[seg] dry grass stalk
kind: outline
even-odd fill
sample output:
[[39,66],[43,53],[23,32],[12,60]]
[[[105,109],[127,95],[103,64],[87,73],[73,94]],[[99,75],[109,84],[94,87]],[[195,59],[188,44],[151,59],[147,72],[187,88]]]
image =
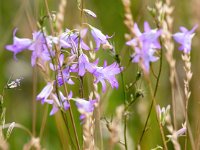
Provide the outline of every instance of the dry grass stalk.
[[184,54],[182,55],[182,59],[184,62],[184,69],[186,74],[186,78],[184,80],[184,86],[185,102],[185,114],[186,130],[185,146],[185,149],[187,149],[187,144],[188,130],[188,126],[189,122],[188,117],[188,106],[189,100],[191,93],[189,86],[189,84],[191,80],[192,76],[191,67],[190,57],[190,53],[186,54]]
[[195,146],[196,150],[199,150],[200,148],[200,123],[198,119],[198,121],[196,130],[196,134],[195,138],[196,136],[195,141]]
[[2,131],[2,127],[0,130],[1,137],[0,135],[0,149],[3,150],[8,150],[9,148],[8,144],[4,138]]
[[120,107],[119,105],[116,109],[116,115],[113,119],[111,123],[107,124],[107,127],[110,133],[110,149],[113,149],[113,147],[116,143],[120,142],[120,135],[122,127],[122,124],[121,123],[123,118],[124,112],[124,107],[122,104]]
[[67,0],[61,0],[60,3],[58,12],[56,18],[56,23],[57,31],[60,33],[62,30],[64,20],[64,16],[65,10],[67,4]]
[[32,137],[32,138],[28,143],[24,145],[23,150],[31,150],[33,148],[35,150],[41,150],[40,141],[40,140],[41,139],[37,138]]
[[84,113],[85,115],[83,127],[83,150],[93,150],[95,149],[94,134],[94,125],[95,121],[92,116],[94,115],[91,113]]
[[131,34],[129,35],[130,34],[125,34],[125,37],[127,41],[131,39],[131,36],[132,38],[135,34],[134,27],[134,23],[131,11],[131,1],[129,0],[122,0],[122,2],[124,6],[124,9],[125,13],[124,11],[125,16],[124,23],[129,30]]
[[170,76],[169,78],[171,86],[172,98],[172,104],[173,116],[173,120],[174,128],[177,129],[177,124],[176,107],[176,100],[175,93],[177,89],[176,88],[176,70],[175,66],[176,62],[173,56],[174,50],[174,44],[172,38],[172,33],[173,19],[172,15],[174,8],[175,7],[171,6],[171,1],[169,0],[167,0],[166,3],[162,4],[162,2],[160,1],[156,3],[156,8],[158,11],[158,13],[160,9],[161,10],[165,11],[163,12],[160,11],[160,13],[164,13],[165,15],[165,17],[161,24],[162,28],[162,34],[163,44],[166,50],[165,56],[170,68]]

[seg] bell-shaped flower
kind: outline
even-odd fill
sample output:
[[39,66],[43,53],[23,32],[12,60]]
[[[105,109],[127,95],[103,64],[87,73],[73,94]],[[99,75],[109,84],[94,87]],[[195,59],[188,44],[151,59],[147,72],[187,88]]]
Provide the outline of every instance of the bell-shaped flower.
[[39,94],[37,95],[36,100],[41,100],[42,105],[43,104],[47,101],[48,101],[48,97],[49,97],[53,90],[53,82],[48,82],[47,84]]
[[69,100],[72,98],[72,94],[71,90],[67,98],[63,95],[61,91],[59,91],[59,99],[58,96],[55,94],[51,94],[51,96],[52,100],[47,101],[47,103],[52,105],[52,109],[50,113],[50,115],[54,115],[59,109],[62,109],[66,111],[70,107],[70,103],[69,105],[68,100]]
[[78,62],[78,75],[80,76],[84,76],[86,72],[87,69],[89,71],[94,68],[92,63],[89,62],[87,55],[86,55],[82,53],[79,57]]
[[110,84],[112,88],[118,88],[118,82],[116,78],[115,79],[115,75],[119,74],[123,69],[122,67],[121,67],[115,62],[112,64],[108,66],[107,65],[106,60],[104,63],[104,67],[98,67],[96,66],[92,73],[95,77],[96,78],[95,83],[101,82],[102,86],[102,89],[104,93],[106,90],[106,82],[104,81],[108,81]]
[[192,39],[193,38],[195,34],[194,31],[197,29],[198,25],[196,25],[190,30],[189,30],[184,27],[180,27],[180,31],[182,32],[175,33],[173,36],[174,40],[178,43],[182,45],[179,48],[179,50],[184,52],[185,53],[189,53],[191,51],[191,47]]
[[147,21],[144,24],[144,33],[142,33],[139,29],[137,24],[134,24],[134,29],[136,37],[126,43],[127,45],[132,46],[134,47],[135,51],[135,53],[131,55],[132,59],[133,57],[132,62],[140,63],[140,64],[144,71],[148,73],[149,71],[150,62],[154,62],[158,60],[158,57],[154,56],[156,49],[160,49],[161,47],[159,42],[158,39],[162,32],[161,30],[153,29],[151,29]]
[[17,30],[16,28],[13,32],[13,44],[9,45],[7,45],[4,47],[8,50],[13,52],[14,54],[14,58],[16,61],[16,55],[20,52],[29,48],[29,47],[32,43],[32,40],[27,38],[20,38],[16,37],[16,34]]
[[33,35],[33,42],[31,46],[28,48],[33,51],[32,54],[31,59],[31,63],[33,67],[36,63],[36,61],[38,58],[44,62],[49,61],[51,58],[52,57],[55,55],[51,48],[52,48],[51,42],[47,40],[49,39],[45,37],[44,33],[43,33],[40,31],[36,32],[34,32]]
[[149,72],[150,64],[150,62],[154,62],[158,60],[159,58],[155,56],[154,57],[154,52],[155,54],[156,50],[151,48],[150,50],[150,48],[146,49],[140,49],[136,47],[135,48],[135,53],[131,56],[132,58],[132,62],[139,63],[140,63],[143,70],[147,73]]
[[95,103],[98,101],[94,100],[90,100],[88,101],[84,99],[78,98],[72,98],[72,101],[73,99],[76,103],[76,107],[77,105],[78,110],[81,114],[80,118],[81,120],[85,118],[85,115],[89,113],[89,114],[93,112],[95,107]]
[[90,49],[86,43],[82,39],[84,35],[85,36],[86,33],[84,32],[85,33],[80,35],[83,35],[83,36],[81,36],[80,37],[78,32],[72,32],[71,30],[67,29],[66,30],[66,31],[61,34],[59,38],[59,42],[61,43],[59,43],[62,48],[71,48],[75,50],[79,49],[78,48],[79,41],[80,43],[80,48],[85,49],[83,50],[88,50]]
[[101,44],[105,44],[110,45],[108,41],[108,38],[111,38],[107,35],[104,35],[100,30],[90,25],[89,27],[91,28],[91,33],[93,37],[96,44],[95,50],[98,51],[96,50],[100,50],[99,49],[101,45]]

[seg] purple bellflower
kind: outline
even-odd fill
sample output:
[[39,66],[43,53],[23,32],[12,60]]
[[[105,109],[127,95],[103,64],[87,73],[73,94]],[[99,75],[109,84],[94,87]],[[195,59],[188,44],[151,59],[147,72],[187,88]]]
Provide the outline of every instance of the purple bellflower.
[[13,44],[11,45],[6,45],[5,49],[6,48],[8,50],[13,52],[14,54],[14,59],[17,60],[16,58],[16,54],[24,50],[30,48],[28,47],[32,44],[32,40],[27,38],[20,38],[16,37],[16,34],[17,30],[16,28],[13,32]]
[[91,33],[93,37],[96,44],[96,46],[95,51],[99,50],[101,44],[109,44],[108,39],[109,38],[110,38],[108,35],[104,35],[100,30],[90,25],[91,31]]
[[49,97],[53,90],[53,82],[48,82],[47,84],[39,94],[37,95],[36,100],[41,100],[42,105],[43,104],[48,101],[48,97]]
[[150,62],[154,62],[158,60],[158,57],[154,56],[154,54],[156,51],[156,49],[160,49],[161,47],[159,43],[158,39],[162,32],[161,30],[157,30],[157,29],[152,30],[149,25],[148,22],[145,22],[144,25],[144,33],[140,33],[142,32],[140,31],[137,24],[134,24],[134,29],[136,37],[126,43],[127,45],[132,46],[135,48],[135,53],[132,55],[133,59],[132,61],[137,63],[141,63],[141,65],[144,70],[144,71],[148,73],[149,71]]
[[102,89],[104,93],[106,90],[106,84],[105,80],[107,80],[110,84],[112,88],[118,88],[118,82],[116,78],[115,79],[115,75],[119,74],[123,69],[122,67],[120,68],[118,64],[116,62],[108,66],[107,65],[106,60],[104,63],[104,67],[98,67],[96,66],[93,70],[93,72],[91,72],[95,77],[96,78],[95,83],[101,82],[102,86]]
[[85,50],[89,50],[90,49],[86,43],[84,42],[82,38],[84,37],[87,31],[85,32],[83,33],[85,34],[81,34],[82,36],[81,36],[79,40],[79,37],[79,36],[78,32],[73,32],[68,29],[66,29],[66,31],[60,35],[59,42],[60,42],[60,46],[63,48],[67,48],[78,49],[78,47],[79,41],[80,40],[80,47]]
[[192,38],[193,38],[195,34],[194,31],[197,29],[198,25],[195,25],[190,31],[184,27],[180,27],[180,31],[182,32],[175,33],[173,36],[174,40],[178,43],[182,45],[179,48],[179,50],[184,52],[185,53],[189,53],[191,50],[191,46]]
[[[72,68],[69,66],[66,67],[66,68],[62,70],[62,75],[61,73],[61,69],[59,72],[57,77],[58,85],[61,86],[66,82],[67,83],[71,85],[75,84],[74,83],[70,76],[70,72],[72,72]],[[64,81],[63,83],[63,79],[64,77]],[[63,78],[62,76],[63,74]]]
[[15,36],[16,34],[17,29],[15,29],[13,33],[13,43],[12,45],[8,45],[7,44],[6,49],[13,52],[14,54],[14,59],[16,59],[16,54],[26,49],[30,50],[32,51],[31,62],[31,63],[33,67],[36,63],[36,61],[39,57],[43,62],[50,60],[52,58],[49,56],[54,56],[54,52],[50,49],[52,49],[52,38],[45,37],[44,33],[40,32],[42,31],[34,32],[33,35],[33,39],[23,38],[21,39]]
[[92,70],[94,66],[93,64],[89,62],[87,55],[86,55],[82,53],[79,57],[78,62],[78,75],[80,76],[84,76],[84,75],[86,72],[87,69],[90,73],[91,68]]
[[40,58],[42,61],[43,62],[49,61],[54,55],[54,52],[50,49],[52,49],[52,45],[49,43],[52,43],[48,40],[49,39],[45,37],[44,33],[43,33],[40,31],[36,32],[34,32],[33,35],[33,42],[31,46],[28,48],[31,50],[33,50],[31,58],[31,63],[33,67],[36,63],[37,58]]
[[155,56],[154,55],[154,54],[156,50],[151,48],[147,49],[140,49],[137,47],[135,47],[135,53],[131,56],[132,58],[132,62],[134,62],[141,63],[141,67],[147,72],[149,72],[150,64],[150,62],[154,62],[158,60],[159,58]]
[[81,114],[80,119],[83,120],[84,119],[86,114],[88,113],[92,113],[94,111],[96,100],[90,100],[88,101],[83,99],[77,98],[72,99],[76,102],[76,105],[78,109]]

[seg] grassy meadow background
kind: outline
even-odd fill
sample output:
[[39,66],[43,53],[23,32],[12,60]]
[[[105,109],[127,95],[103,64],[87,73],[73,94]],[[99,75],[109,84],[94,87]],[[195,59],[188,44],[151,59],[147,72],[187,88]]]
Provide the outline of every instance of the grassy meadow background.
[[[5,50],[4,45],[12,43],[12,33],[14,28],[18,28],[17,37],[31,37],[32,32],[37,29],[37,22],[42,15],[46,14],[45,6],[43,0],[0,0],[0,90],[2,90],[11,76],[14,78],[23,77],[22,84],[20,88],[5,91],[4,104],[6,108],[6,123],[15,122],[23,125],[32,131],[33,78],[33,73],[37,74],[37,89],[36,94],[39,93],[45,84],[39,72],[33,70],[30,61],[31,53],[27,52],[23,52],[17,55],[18,61],[14,61],[12,53]],[[130,49],[125,44],[124,34],[129,32],[124,24],[124,9],[121,0],[84,0],[84,7],[91,10],[97,14],[97,20],[89,17],[84,20],[98,28],[108,35],[114,35],[111,41],[114,45],[116,50],[119,52],[123,50],[122,65],[126,65],[129,59]],[[197,124],[200,124],[200,40],[199,27],[193,40],[193,45],[191,55],[193,77],[191,83],[191,89],[192,93],[189,105],[189,117],[193,134],[198,134]],[[128,94],[134,93],[136,88],[141,89],[144,93],[144,97],[139,99],[132,107],[130,117],[128,123],[128,142],[133,146],[138,140],[141,134],[148,111],[150,103],[149,92],[145,85],[145,81],[141,81],[141,85],[131,90]],[[175,8],[173,13],[174,21],[174,32],[178,31],[180,26],[184,26],[191,29],[195,23],[200,25],[200,4],[199,0],[177,0],[172,2]],[[63,149],[60,139],[59,132],[66,134],[66,130],[62,127],[63,123],[55,120],[55,115],[47,118],[46,126],[41,141],[42,147],[48,150],[56,150]],[[154,29],[155,27],[153,20],[147,9],[148,6],[153,6],[155,1],[151,0],[132,0],[132,14],[135,20],[143,31],[143,22],[148,21]],[[123,103],[123,94],[121,85],[117,91],[110,88],[108,94],[102,96],[103,103],[103,111],[102,116],[106,116],[109,120],[114,113],[117,106]],[[158,90],[157,101],[162,106],[166,106],[171,103],[171,92],[169,78],[169,68],[165,58],[164,60],[161,77]],[[160,133],[158,133],[158,126],[156,120],[154,109],[150,119],[149,128],[143,140],[142,145],[144,149],[154,148],[161,143]],[[76,0],[67,0],[67,6],[65,12],[65,18],[64,27],[71,29],[76,28],[80,22],[80,10],[78,12]],[[9,144],[11,150],[17,150],[22,149],[23,145],[30,141],[30,136],[21,129],[15,128],[8,140]],[[183,63],[181,59],[181,53],[177,49],[176,43],[175,52],[176,66],[180,80],[180,84],[183,85],[184,72],[183,67]],[[47,106],[37,102],[37,115],[35,135],[39,137],[40,128],[44,112]],[[131,64],[124,74],[126,85],[135,80],[136,73],[138,69],[136,64]],[[58,11],[59,0],[48,0],[49,7],[51,11]],[[110,63],[114,61],[112,57],[104,50],[98,52],[98,57],[107,59]],[[102,119],[103,131],[103,135],[105,136],[104,147],[106,150],[108,136],[106,130],[106,122]],[[79,113],[75,110],[76,125],[78,126],[79,137],[81,140],[81,127],[79,119]],[[75,94],[78,87],[70,86]],[[179,124],[183,121],[182,114],[177,114],[181,116]],[[120,75],[118,75],[119,86],[121,81]],[[84,91],[88,91],[86,85]],[[158,61],[155,65],[155,69],[158,63]],[[114,148],[119,150],[119,147]]]

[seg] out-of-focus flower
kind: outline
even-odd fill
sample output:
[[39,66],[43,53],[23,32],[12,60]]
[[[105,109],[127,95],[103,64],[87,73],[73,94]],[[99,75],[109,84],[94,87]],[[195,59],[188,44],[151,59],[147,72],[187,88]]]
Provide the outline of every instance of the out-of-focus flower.
[[52,57],[54,56],[54,52],[52,51],[53,39],[51,36],[45,36],[45,33],[41,32],[42,31],[34,32],[33,35],[33,39],[23,38],[21,39],[15,36],[16,34],[17,29],[15,29],[13,33],[13,44],[11,45],[7,45],[5,48],[8,50],[13,52],[14,54],[14,59],[16,59],[16,54],[22,51],[27,49],[32,51],[31,62],[31,63],[33,67],[36,63],[36,60],[39,58],[43,62],[47,61],[51,59],[51,55]]
[[105,44],[110,45],[107,39],[110,38],[108,35],[104,35],[100,30],[90,25],[89,27],[91,28],[91,33],[94,39],[96,44],[96,48],[95,49],[96,51],[99,50],[101,44]]
[[47,84],[39,94],[37,95],[36,100],[41,100],[42,105],[43,104],[47,101],[48,101],[48,98],[52,92],[53,88],[53,82],[48,82]]
[[127,45],[142,48],[142,47],[149,48],[160,49],[160,44],[158,40],[158,39],[162,32],[161,30],[153,29],[151,29],[148,23],[149,22],[144,22],[144,32],[142,33],[139,29],[137,24],[135,22],[134,27],[134,29],[136,37],[126,43]]
[[170,105],[169,105],[165,108],[166,107],[162,107],[162,110],[158,104],[156,108],[157,108],[157,114],[159,118],[162,125],[164,126],[166,121],[168,118],[170,114]]
[[136,53],[132,54],[131,58],[132,56],[132,62],[141,63],[141,67],[146,71],[144,72],[147,72],[148,74],[150,66],[150,62],[154,62],[158,60],[159,58],[155,56],[154,55],[154,54],[156,50],[154,49],[140,49],[137,47],[135,47],[135,52]]
[[48,61],[52,58],[50,57],[54,57],[55,54],[54,53],[52,50],[52,46],[50,41],[47,40],[49,39],[45,37],[44,33],[43,33],[41,31],[35,32],[33,34],[33,42],[31,46],[28,48],[33,51],[32,54],[31,59],[31,63],[33,67],[36,63],[36,60],[39,58],[44,62]]
[[118,64],[116,62],[108,66],[107,65],[106,61],[104,64],[104,67],[98,67],[96,66],[92,73],[96,78],[95,83],[101,82],[103,91],[104,93],[106,90],[106,84],[105,80],[107,80],[110,84],[112,88],[118,88],[118,82],[116,78],[115,79],[115,75],[119,74],[123,69],[122,67],[120,68]]
[[134,30],[136,35],[136,37],[126,43],[127,45],[132,46],[134,47],[135,51],[135,52],[132,56],[133,60],[132,61],[137,63],[141,63],[142,67],[144,70],[144,71],[148,73],[149,71],[150,62],[154,62],[158,60],[158,57],[154,56],[154,54],[156,51],[156,49],[160,49],[160,44],[158,40],[158,39],[162,32],[161,30],[153,29],[151,29],[147,21],[144,24],[144,33],[140,33],[142,32],[140,31],[137,24],[135,22],[134,26]]
[[89,101],[79,98],[73,98],[73,99],[76,103],[76,105],[78,109],[81,114],[80,118],[81,120],[84,119],[86,114],[88,113],[92,113],[94,111],[96,100],[89,100]]
[[[58,97],[56,94],[51,94],[51,96],[52,100],[49,100],[45,102],[52,105],[52,109],[50,113],[50,115],[54,115],[59,109],[68,110],[69,106],[70,108],[70,103],[69,105],[68,100],[70,100],[72,97],[72,92],[71,90],[67,98],[63,95],[61,91],[59,91],[59,98]],[[60,98],[60,101],[59,99]]]
[[180,31],[182,32],[175,33],[173,36],[174,40],[178,43],[182,45],[179,48],[179,50],[184,52],[185,53],[189,53],[191,50],[191,46],[192,38],[193,38],[195,34],[194,31],[197,29],[198,25],[196,25],[190,30],[189,30],[184,27],[180,27]]
[[7,45],[4,47],[8,50],[13,52],[14,54],[14,58],[16,61],[16,54],[24,50],[30,48],[28,47],[32,44],[32,40],[27,38],[20,38],[16,37],[16,34],[17,30],[16,28],[13,32],[13,44],[11,45]]
[[167,135],[168,138],[172,140],[174,140],[183,135],[186,131],[186,123],[184,123],[183,125],[182,123],[182,128],[180,128],[180,129],[176,131],[172,131],[172,135]]

